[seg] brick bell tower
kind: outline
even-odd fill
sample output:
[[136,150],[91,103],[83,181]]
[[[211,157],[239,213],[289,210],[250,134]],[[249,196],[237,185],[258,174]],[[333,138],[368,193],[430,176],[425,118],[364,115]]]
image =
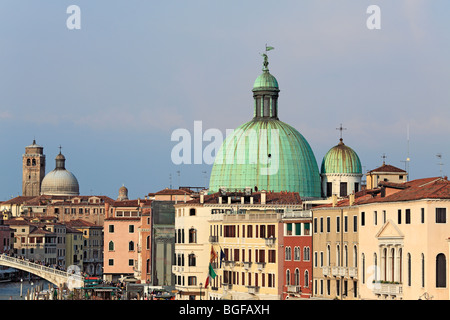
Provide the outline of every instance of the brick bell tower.
[[22,190],[22,196],[39,196],[41,188],[41,183],[45,175],[45,156],[43,153],[43,147],[36,144],[34,139],[32,144],[26,147],[25,148],[25,154],[23,154],[23,167]]

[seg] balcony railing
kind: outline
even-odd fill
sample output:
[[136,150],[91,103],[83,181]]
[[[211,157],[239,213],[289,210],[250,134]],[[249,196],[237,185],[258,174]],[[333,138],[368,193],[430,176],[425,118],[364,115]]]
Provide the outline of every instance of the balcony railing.
[[248,290],[248,293],[251,294],[255,294],[259,292],[259,286],[247,286]]
[[399,296],[403,294],[403,287],[401,283],[384,283],[376,282],[374,283],[373,284],[373,290],[374,294],[379,294],[395,296]]
[[301,293],[301,286],[297,285],[287,285],[287,292],[290,293]]
[[271,246],[275,245],[276,241],[276,238],[272,237],[270,238],[265,238],[265,245],[267,246]]
[[209,242],[212,243],[217,243],[218,241],[218,236],[209,236]]
[[257,267],[258,271],[262,271],[263,270],[265,266],[265,262],[256,262]]
[[329,266],[326,266],[322,267],[322,272],[324,276],[330,276],[331,274],[331,267]]
[[251,267],[252,262],[243,262],[243,267],[246,269],[250,269]]

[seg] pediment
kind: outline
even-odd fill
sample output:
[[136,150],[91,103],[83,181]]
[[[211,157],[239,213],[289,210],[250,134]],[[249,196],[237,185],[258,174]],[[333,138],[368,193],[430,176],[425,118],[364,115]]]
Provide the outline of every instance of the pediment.
[[388,239],[400,239],[404,238],[404,235],[399,228],[393,221],[389,219],[386,222],[381,228],[376,235],[377,240]]

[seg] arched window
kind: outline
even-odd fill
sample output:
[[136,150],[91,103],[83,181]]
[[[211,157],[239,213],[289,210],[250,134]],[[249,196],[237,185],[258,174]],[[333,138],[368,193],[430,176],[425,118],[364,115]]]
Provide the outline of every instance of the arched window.
[[309,274],[308,270],[305,270],[304,277],[304,287],[309,287]]
[[285,259],[286,261],[290,261],[291,259],[291,247],[286,247],[285,250]]
[[296,261],[300,261],[300,247],[294,247],[294,260]]
[[196,258],[195,254],[192,253],[188,255],[188,266],[196,266]]
[[146,249],[150,249],[150,236],[147,236],[146,241]]
[[327,266],[331,266],[331,262],[330,251],[330,245],[327,245]]
[[348,267],[348,248],[346,244],[344,247],[344,266],[347,267]]
[[189,229],[189,243],[197,243],[197,237],[196,230],[194,228],[190,228],[192,229]]
[[408,286],[411,286],[411,276],[412,278],[411,271],[411,255],[409,252],[407,255],[407,264],[408,274],[408,278],[407,280]]
[[336,266],[341,266],[341,262],[340,259],[341,255],[340,251],[340,247],[338,244],[336,247]]
[[444,254],[441,253],[436,256],[436,287],[439,288],[445,288],[446,286],[446,258]]
[[286,271],[286,285],[290,285],[290,271],[288,268]]
[[108,245],[109,251],[114,251],[114,242],[112,241],[110,241]]
[[299,286],[300,284],[300,273],[298,268],[295,269],[294,278],[294,285]]
[[36,159],[32,159],[32,166],[36,166]]
[[356,267],[358,266],[357,261],[358,261],[357,254],[357,247],[358,246],[354,245],[353,250],[353,267],[357,268]]
[[374,266],[374,280],[379,280],[379,276],[378,272],[379,268],[378,265],[378,260],[377,255],[375,252],[373,256]]
[[303,260],[305,261],[309,261],[310,259],[310,248],[308,247],[304,247],[304,256]]
[[134,243],[135,242],[131,241],[129,243],[129,251],[134,251]]
[[150,274],[150,259],[147,259],[146,262],[146,273],[149,274]]
[[191,216],[195,216],[196,214],[196,209],[195,208],[191,208],[189,212],[190,217]]
[[425,287],[425,260],[423,252],[421,255],[422,272],[422,287]]
[[365,255],[363,252],[361,258],[362,264],[361,262],[362,266],[361,268],[362,274],[362,283],[365,283]]
[[30,166],[31,164],[31,160],[29,159],[27,159],[27,166]]

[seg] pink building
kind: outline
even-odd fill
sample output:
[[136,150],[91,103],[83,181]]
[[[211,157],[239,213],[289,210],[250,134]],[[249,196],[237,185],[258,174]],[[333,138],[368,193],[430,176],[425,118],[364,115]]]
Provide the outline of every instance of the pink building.
[[0,218],[0,253],[7,253],[10,251],[12,243],[11,236],[11,230],[8,225],[4,225],[4,220]]
[[151,272],[150,268],[151,262],[150,256],[151,252],[151,229],[150,210],[151,201],[138,199],[136,200],[129,200],[115,201],[106,211],[108,214],[104,221],[104,269],[103,274],[105,280],[116,282],[127,278],[135,282],[148,282],[151,278]]

